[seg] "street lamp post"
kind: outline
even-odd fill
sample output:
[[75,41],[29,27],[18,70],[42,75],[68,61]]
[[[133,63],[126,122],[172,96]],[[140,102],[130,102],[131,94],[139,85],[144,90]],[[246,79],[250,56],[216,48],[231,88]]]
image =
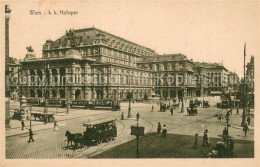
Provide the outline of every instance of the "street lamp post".
[[244,126],[246,123],[246,114],[245,111],[246,113],[245,109],[246,101],[245,94],[246,96],[245,89],[246,85],[245,80],[245,64],[246,50],[246,44],[245,42],[244,49],[244,68],[243,66],[244,70],[243,85],[243,110],[242,119],[241,126]]
[[31,115],[32,106],[30,104],[29,108],[30,112],[30,130],[31,128],[31,122],[32,124],[31,120],[31,117],[32,113]]
[[228,134],[228,130],[230,118],[230,112],[228,110],[226,115],[227,127],[227,136]]
[[129,80],[128,78],[129,82],[129,92],[128,94],[129,102],[128,110],[128,114],[127,118],[132,118],[131,107],[131,91],[130,93],[131,89],[131,78],[130,71],[131,73],[130,68],[130,56],[129,58]]
[[185,112],[184,111],[184,101],[183,103],[184,95],[184,91],[185,87],[184,82],[185,82],[184,77],[185,79],[184,70],[183,63],[184,65],[183,61],[183,59],[181,62],[182,66],[181,70],[182,69],[183,76],[183,80],[182,81],[183,83],[182,86],[183,84],[182,89],[181,93],[182,91],[181,102],[182,102],[181,107],[181,113]]
[[44,108],[44,113],[48,113],[47,104],[47,61],[46,63],[47,59],[46,57],[45,62],[45,77],[44,92],[44,103],[45,101]]

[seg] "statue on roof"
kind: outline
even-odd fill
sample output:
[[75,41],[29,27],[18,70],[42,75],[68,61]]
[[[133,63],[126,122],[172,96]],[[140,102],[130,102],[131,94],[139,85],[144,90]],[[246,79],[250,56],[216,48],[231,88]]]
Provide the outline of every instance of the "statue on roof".
[[35,51],[34,50],[31,45],[28,47],[26,47],[27,51],[27,52],[31,53]]
[[66,36],[69,38],[73,38],[74,36],[74,30],[72,29],[68,30],[70,31],[66,31]]

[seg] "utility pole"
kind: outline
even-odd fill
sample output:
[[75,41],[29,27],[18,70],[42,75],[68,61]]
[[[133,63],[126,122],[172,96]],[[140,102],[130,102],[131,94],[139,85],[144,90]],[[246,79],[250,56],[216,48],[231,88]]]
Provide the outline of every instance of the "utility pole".
[[244,126],[246,123],[246,119],[245,106],[246,102],[245,99],[246,101],[245,96],[245,85],[246,87],[245,82],[245,64],[246,50],[246,44],[245,42],[244,49],[244,70],[243,85],[243,112],[241,126]]
[[[44,92],[45,92],[44,95],[44,102],[45,100],[44,109],[44,113],[48,113],[47,102],[47,69],[48,71],[47,66],[47,58],[46,56],[45,63],[45,79]],[[49,78],[48,79],[49,81]]]
[[130,55],[129,58],[129,80],[128,78],[129,82],[129,91],[128,95],[129,101],[128,114],[127,118],[132,118],[131,109],[131,91],[130,93],[131,89],[131,77],[130,72],[131,74],[130,67]]

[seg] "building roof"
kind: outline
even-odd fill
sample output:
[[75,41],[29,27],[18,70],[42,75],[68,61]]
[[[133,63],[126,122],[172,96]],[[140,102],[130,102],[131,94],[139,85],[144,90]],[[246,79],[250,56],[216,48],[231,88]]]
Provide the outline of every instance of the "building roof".
[[[80,29],[74,30],[70,30],[69,29],[69,33],[73,33],[73,34],[76,38],[76,39],[75,43],[79,45],[81,42],[85,45],[92,45],[95,38],[96,39],[100,35],[104,36],[107,40],[111,42],[114,40],[114,42],[125,43],[129,45],[133,45],[136,48],[142,49],[150,52],[155,53],[155,51],[151,49],[140,45],[132,42],[125,39],[109,33],[99,29],[93,27],[91,28]],[[53,42],[50,39],[49,42],[51,42],[51,49],[58,48],[60,44],[66,45],[67,32],[68,33],[67,31],[66,34],[59,38]],[[81,40],[83,41],[80,41]]]
[[155,62],[159,62],[164,61],[162,62],[169,61],[178,61],[187,60],[189,61],[186,56],[180,53],[178,54],[168,54],[160,55],[145,57],[143,57],[142,61],[139,63]]
[[212,63],[198,62],[194,62],[194,67],[198,67],[213,68],[220,67],[224,67],[222,64],[218,63]]
[[12,57],[8,57],[7,59],[6,57],[5,63],[9,65],[15,65],[20,66],[21,65],[19,60],[17,60],[17,59]]

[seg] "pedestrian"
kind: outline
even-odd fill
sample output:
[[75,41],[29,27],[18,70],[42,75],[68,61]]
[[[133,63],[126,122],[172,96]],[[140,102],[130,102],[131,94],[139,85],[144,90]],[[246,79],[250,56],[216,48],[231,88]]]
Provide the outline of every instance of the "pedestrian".
[[160,134],[161,132],[161,125],[159,121],[157,129],[157,134]]
[[207,137],[206,136],[206,132],[204,131],[203,139],[202,146],[203,148],[206,143]]
[[136,116],[137,120],[138,122],[140,117],[139,111]]
[[171,107],[170,112],[171,112],[171,116],[173,116],[173,107]]
[[121,116],[121,120],[124,120],[124,113],[122,112]]
[[230,139],[229,143],[229,147],[228,147],[230,155],[231,156],[233,156],[234,144],[232,139]]
[[59,131],[58,126],[58,124],[56,120],[54,123],[54,131]]
[[230,113],[232,116],[232,111],[234,110],[230,109]]
[[44,117],[44,125],[46,125],[48,121],[48,118],[46,114]]
[[251,122],[250,116],[248,116],[247,119],[248,126],[250,126],[250,122]]
[[56,128],[57,121],[54,121],[54,132]]
[[31,129],[29,129],[29,139],[28,143],[32,142],[30,141],[34,142],[33,135],[33,133]]
[[196,149],[197,149],[198,143],[198,133],[195,134],[195,139],[193,148]]
[[221,114],[220,113],[218,120],[219,118],[221,124],[223,116],[222,114]]
[[152,108],[151,112],[154,112],[154,106],[152,104]]
[[237,115],[239,115],[239,108],[237,108],[236,116]]
[[203,142],[202,146],[204,147],[205,143],[208,147],[210,145],[208,131],[208,129],[207,129],[204,131]]
[[165,138],[167,133],[166,125],[164,123],[162,133],[162,137]]
[[247,132],[249,132],[249,129],[247,124],[245,124],[243,128],[243,130],[246,138]]
[[23,118],[21,121],[22,130],[24,130],[25,124]]
[[223,136],[224,142],[225,142],[228,136],[227,137],[228,134],[226,126],[223,131]]

